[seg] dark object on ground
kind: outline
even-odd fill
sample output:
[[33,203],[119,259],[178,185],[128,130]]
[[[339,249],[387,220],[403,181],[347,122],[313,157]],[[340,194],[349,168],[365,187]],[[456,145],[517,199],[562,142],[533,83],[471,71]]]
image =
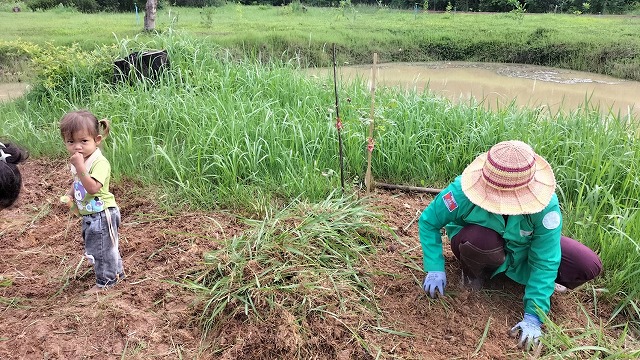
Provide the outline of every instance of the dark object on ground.
[[12,10],[14,12],[20,12],[21,10],[22,9],[18,6],[14,6]]
[[157,80],[162,72],[170,68],[170,63],[168,58],[168,54],[166,50],[152,50],[150,51],[140,51],[131,53],[123,59],[119,59],[114,62],[114,83],[123,82],[127,82],[131,83],[134,80],[141,80],[145,79],[153,81]]

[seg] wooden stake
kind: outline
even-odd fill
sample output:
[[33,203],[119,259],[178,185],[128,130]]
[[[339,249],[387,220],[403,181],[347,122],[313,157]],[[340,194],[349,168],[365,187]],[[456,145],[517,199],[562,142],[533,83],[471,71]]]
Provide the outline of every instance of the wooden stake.
[[336,58],[336,46],[334,42],[333,47],[333,63],[334,83],[335,101],[336,121],[336,125],[338,137],[339,155],[340,176],[342,192],[344,193],[345,186],[344,185],[344,178],[343,151],[343,147],[341,135],[342,124],[341,119],[339,113],[339,106],[338,97],[336,67],[337,67]]
[[374,140],[373,136],[374,128],[374,114],[375,94],[376,84],[377,62],[377,53],[373,53],[373,62],[371,80],[371,99],[370,120],[367,144],[367,167],[365,177],[366,194],[370,193],[373,186],[373,179],[371,169],[372,154],[374,147]]

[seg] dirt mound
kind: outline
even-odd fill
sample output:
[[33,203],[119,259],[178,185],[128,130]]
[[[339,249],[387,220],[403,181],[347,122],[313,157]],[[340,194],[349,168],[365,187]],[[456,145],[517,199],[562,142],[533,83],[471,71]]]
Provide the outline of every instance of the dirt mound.
[[[422,278],[421,253],[417,235],[416,215],[430,202],[430,195],[396,193],[380,191],[375,194],[375,202],[382,210],[386,221],[398,234],[380,243],[378,252],[363,265],[362,270],[372,281],[377,298],[378,318],[311,316],[302,324],[285,309],[276,309],[271,318],[260,321],[237,315],[204,338],[196,320],[202,313],[194,303],[193,293],[173,283],[194,272],[202,263],[204,253],[220,246],[223,240],[242,233],[244,226],[228,213],[169,212],[162,207],[162,200],[135,182],[123,180],[112,187],[122,211],[121,248],[127,278],[109,291],[88,295],[83,293],[94,284],[93,271],[83,259],[79,220],[58,204],[58,197],[69,187],[70,179],[64,162],[32,159],[22,166],[25,182],[23,193],[15,206],[0,213],[0,312],[0,359],[74,359],[81,358],[120,359],[271,359],[275,358],[356,359],[392,358],[403,359],[505,359],[524,358],[513,339],[507,337],[507,329],[521,319],[523,287],[505,279],[490,282],[482,292],[471,292],[459,285],[459,267],[447,248],[448,297],[438,300],[427,299],[420,287]],[[579,310],[579,303],[590,304],[589,294],[578,291],[552,298],[552,319],[563,326],[585,327],[586,320]],[[609,311],[600,305],[586,308]]]

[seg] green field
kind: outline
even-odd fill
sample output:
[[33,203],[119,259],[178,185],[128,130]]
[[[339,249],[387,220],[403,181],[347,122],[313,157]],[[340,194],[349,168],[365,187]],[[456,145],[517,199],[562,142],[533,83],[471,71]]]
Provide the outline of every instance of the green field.
[[[333,79],[309,79],[298,70],[308,65],[330,66],[332,44],[337,44],[340,63],[366,63],[378,51],[382,61],[469,60],[527,62],[602,73],[640,80],[640,18],[556,15],[528,15],[518,19],[510,14],[419,14],[375,8],[319,9],[297,12],[287,8],[229,6],[213,9],[166,8],[158,14],[158,34],[140,34],[141,25],[133,14],[82,14],[68,11],[0,13],[0,61],[33,83],[33,90],[22,99],[0,105],[0,137],[8,137],[27,147],[35,157],[65,157],[57,127],[60,116],[71,108],[88,108],[113,122],[105,151],[112,164],[115,179],[126,177],[165,187],[167,203],[202,209],[223,208],[260,219],[281,204],[300,199],[314,203],[341,197]],[[475,156],[500,140],[519,139],[529,143],[554,167],[567,235],[581,240],[601,255],[607,271],[590,286],[603,290],[602,299],[614,303],[633,329],[639,326],[640,211],[640,148],[637,119],[604,116],[587,106],[580,111],[549,117],[534,110],[521,110],[513,106],[490,112],[477,104],[456,105],[426,93],[405,92],[395,89],[379,89],[375,96],[375,148],[372,165],[374,178],[384,182],[440,188],[454,178]],[[367,84],[356,82],[339,86],[346,196],[360,190],[366,164],[366,145],[371,97]],[[156,83],[110,84],[111,62],[134,49],[167,48],[173,68]]]
[[[305,66],[328,66],[331,62],[331,45],[337,44],[340,62],[369,63],[373,51],[379,54],[381,62],[451,60],[507,62],[538,64],[606,74],[621,78],[640,80],[640,18],[632,16],[581,16],[562,14],[526,14],[519,16],[509,13],[486,14],[413,12],[374,7],[313,8],[304,11],[294,6],[280,7],[227,5],[223,7],[198,9],[167,7],[158,12],[156,29],[164,34],[184,31],[206,41],[244,53],[254,53],[265,58],[275,57],[281,60],[295,59]],[[70,45],[74,43],[87,50],[106,43],[132,48],[148,40],[149,36],[141,34],[143,14],[82,14],[66,8],[47,12],[0,12],[0,41],[22,41],[39,44]]]

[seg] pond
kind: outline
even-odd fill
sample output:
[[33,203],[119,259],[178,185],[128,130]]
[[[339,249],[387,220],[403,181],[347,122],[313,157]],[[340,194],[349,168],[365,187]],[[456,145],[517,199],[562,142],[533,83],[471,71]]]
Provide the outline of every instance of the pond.
[[[567,113],[584,106],[586,100],[591,108],[598,108],[603,115],[610,111],[623,117],[631,116],[636,118],[640,113],[640,82],[620,79],[592,73],[531,65],[490,63],[458,62],[430,62],[428,63],[386,63],[377,65],[376,86],[395,86],[420,92],[428,90],[437,96],[445,97],[456,103],[469,102],[471,98],[481,102],[488,110],[502,108],[513,102],[520,107],[541,108],[554,114],[559,111]],[[359,65],[337,67],[338,77],[341,81],[360,78],[370,81],[372,65]],[[312,75],[333,77],[333,68],[307,69]]]

